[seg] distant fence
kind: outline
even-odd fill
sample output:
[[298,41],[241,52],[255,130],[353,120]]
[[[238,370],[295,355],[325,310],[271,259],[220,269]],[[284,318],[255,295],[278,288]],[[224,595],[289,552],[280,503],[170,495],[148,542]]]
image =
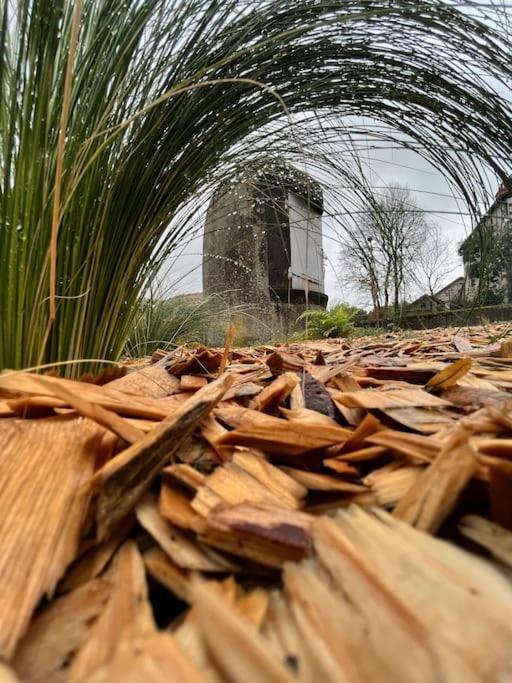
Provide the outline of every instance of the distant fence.
[[[461,325],[480,325],[492,322],[512,320],[512,304],[505,304],[501,305],[489,306],[470,308],[463,308],[433,312],[413,312],[405,314],[400,318],[397,324],[401,327],[408,329],[419,329],[454,326]],[[390,319],[380,321],[380,324],[395,323],[397,322]]]

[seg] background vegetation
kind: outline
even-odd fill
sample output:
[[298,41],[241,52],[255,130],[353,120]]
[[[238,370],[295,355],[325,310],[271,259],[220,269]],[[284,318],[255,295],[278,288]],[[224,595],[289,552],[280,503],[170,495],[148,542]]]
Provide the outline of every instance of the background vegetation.
[[260,150],[282,153],[308,170],[322,168],[350,179],[346,159],[331,148],[358,130],[358,116],[371,117],[381,123],[375,137],[413,147],[450,178],[475,213],[482,184],[482,164],[505,178],[502,159],[512,158],[512,114],[509,102],[498,93],[512,76],[509,46],[501,33],[448,3],[430,0],[346,0],[258,0],[254,2],[203,0],[4,0],[0,2],[0,317],[0,366],[16,368],[38,363],[77,358],[119,358],[138,319],[145,292],[166,256],[190,234],[191,227],[220,180],[234,179]]

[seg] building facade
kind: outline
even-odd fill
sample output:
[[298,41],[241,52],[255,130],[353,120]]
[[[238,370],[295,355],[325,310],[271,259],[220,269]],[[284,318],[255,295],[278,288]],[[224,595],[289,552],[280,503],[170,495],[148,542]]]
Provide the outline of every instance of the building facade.
[[424,294],[416,300],[409,304],[408,308],[413,311],[428,312],[432,313],[449,310],[460,307],[463,304],[465,292],[465,278],[461,276],[451,282],[434,294]]
[[[230,305],[247,309],[245,324],[248,328],[248,336],[258,337],[258,326],[278,326],[286,335],[293,325],[297,317],[306,307],[317,306],[326,307],[327,299],[324,289],[324,256],[322,238],[323,193],[320,184],[294,169],[278,174],[263,174],[228,188],[221,188],[211,201],[206,217],[203,240],[203,291],[205,295],[219,295]],[[262,328],[259,333],[261,339],[264,332]]]
[[496,195],[495,200],[484,216],[466,240],[462,243],[459,252],[463,259],[465,280],[465,298],[469,303],[473,302],[479,305],[494,305],[506,303],[512,303],[512,193],[504,183],[499,189]]

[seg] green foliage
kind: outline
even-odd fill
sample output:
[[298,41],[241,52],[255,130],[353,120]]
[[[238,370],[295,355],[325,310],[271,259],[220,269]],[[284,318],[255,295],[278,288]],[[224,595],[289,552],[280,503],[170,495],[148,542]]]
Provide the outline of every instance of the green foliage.
[[170,299],[150,301],[146,299],[141,305],[139,317],[127,342],[126,353],[134,357],[149,355],[159,348],[170,348],[183,343],[207,343],[209,327],[216,320],[218,313],[217,306],[213,311],[211,302],[203,300],[194,299],[184,296],[178,296]]
[[[387,141],[416,147],[470,199],[479,185],[480,160],[500,172],[497,159],[512,158],[512,139],[502,133],[512,129],[511,105],[484,84],[510,81],[512,70],[507,43],[500,34],[447,2],[348,0],[340,4],[327,0],[186,0],[83,0],[83,10],[78,0],[0,0],[0,318],[0,367],[17,368],[43,362],[83,358],[119,358],[137,321],[139,302],[167,255],[190,236],[199,205],[203,206],[221,180],[235,178],[257,152],[289,152],[303,159],[315,146],[297,139],[290,119],[316,121],[317,139],[338,139],[359,128],[359,116],[372,117],[388,128]],[[79,21],[76,54],[70,49],[74,11]],[[333,154],[324,163],[343,171],[344,155]],[[56,297],[51,298],[52,266],[56,266]],[[331,126],[333,112],[341,112],[348,118]],[[52,235],[57,238],[55,255],[50,252]],[[49,306],[56,304],[55,320]]]
[[317,308],[305,310],[298,318],[297,322],[307,322],[307,332],[299,333],[294,338],[302,338],[316,339],[324,337],[330,337],[328,338],[350,336],[354,327],[354,319],[361,314],[361,309],[355,308],[343,303],[339,303],[327,310]]
[[507,294],[507,284],[512,278],[511,266],[512,262],[512,230],[507,219],[503,219],[499,216],[484,218],[459,248],[459,253],[463,258],[466,265],[467,275],[475,290],[474,304],[485,306],[490,305],[498,305],[505,302]]
[[203,297],[199,296],[182,295],[166,299],[146,299],[140,304],[138,316],[125,348],[125,353],[130,356],[137,357],[151,354],[157,349],[173,348],[182,344],[198,344],[223,345],[228,325],[232,321],[244,316],[245,311],[243,306],[228,306],[220,296]]

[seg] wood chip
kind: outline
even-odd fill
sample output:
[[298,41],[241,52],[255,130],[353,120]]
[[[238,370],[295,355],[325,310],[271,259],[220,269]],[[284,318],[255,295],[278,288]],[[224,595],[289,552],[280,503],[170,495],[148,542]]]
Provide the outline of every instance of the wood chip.
[[95,452],[101,433],[94,424],[82,419],[58,417],[30,421],[10,419],[3,420],[0,426],[0,465],[3,494],[0,498],[0,573],[2,577],[0,588],[0,657],[10,659],[17,643],[27,627],[33,611],[44,594],[51,595],[64,572],[76,555],[89,498],[87,486],[93,473]]
[[475,451],[469,446],[467,433],[461,431],[454,434],[447,442],[434,461],[421,475],[414,483],[396,507],[393,514],[396,518],[401,519],[421,530],[435,533],[453,509],[466,485],[476,471]]
[[134,444],[106,464],[95,476],[95,484],[99,491],[96,516],[98,540],[104,539],[128,515],[149,487],[155,477],[164,466],[170,462],[177,451],[199,423],[213,408],[234,380],[228,375],[224,375],[200,390],[179,408],[175,415],[167,418],[140,441]]

